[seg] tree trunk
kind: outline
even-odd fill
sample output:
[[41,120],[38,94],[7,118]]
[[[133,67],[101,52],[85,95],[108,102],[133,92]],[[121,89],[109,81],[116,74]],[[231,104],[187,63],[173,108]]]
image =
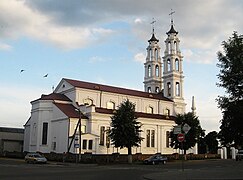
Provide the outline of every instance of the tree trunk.
[[132,151],[131,147],[128,147],[128,163],[131,164],[132,164]]

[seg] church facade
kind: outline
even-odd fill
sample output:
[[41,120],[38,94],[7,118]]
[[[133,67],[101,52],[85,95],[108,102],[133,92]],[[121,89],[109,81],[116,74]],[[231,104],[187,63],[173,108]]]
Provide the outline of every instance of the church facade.
[[38,99],[31,102],[32,107],[31,112],[31,116],[24,126],[25,127],[24,144],[24,151],[33,152],[37,151],[45,153],[53,152],[60,153],[68,152],[77,153],[109,154],[114,153],[127,153],[127,149],[123,149],[115,148],[107,135],[107,131],[110,129],[111,117],[114,113],[115,109],[124,101],[128,99],[135,104],[137,120],[142,124],[140,136],[144,138],[140,147],[133,147],[132,153],[154,154],[155,153],[170,154],[177,151],[169,146],[170,142],[169,134],[176,122],[174,122],[176,114],[180,114],[185,112],[185,105],[183,95],[183,78],[184,80],[182,65],[183,59],[180,49],[180,41],[178,37],[178,32],[175,30],[172,22],[165,41],[166,46],[163,58],[160,57],[161,49],[159,45],[159,41],[155,36],[153,28],[152,37],[148,40],[147,55],[144,65],[145,70],[144,83],[144,91],[140,91],[116,87],[70,79],[62,79],[59,83],[54,92],[48,95],[43,95]]

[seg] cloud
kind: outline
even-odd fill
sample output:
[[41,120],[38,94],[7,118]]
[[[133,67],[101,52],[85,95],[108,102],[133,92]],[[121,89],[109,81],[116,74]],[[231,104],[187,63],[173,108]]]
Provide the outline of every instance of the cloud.
[[215,63],[217,59],[216,54],[216,52],[212,50],[205,50],[197,49],[193,50],[189,49],[186,49],[182,50],[182,53],[184,57],[184,60],[188,62],[194,63],[207,64],[211,64]]
[[12,46],[11,46],[7,44],[1,43],[0,41],[0,50],[8,51],[12,50]]
[[94,56],[90,58],[89,61],[91,63],[104,62],[107,60],[102,57]]
[[[177,1],[176,0],[168,1],[150,0],[152,1],[141,0],[138,4],[137,1],[123,0],[114,1],[110,0],[102,1],[90,1],[86,0],[80,1],[52,0],[53,1],[14,0],[0,1],[0,13],[1,11],[0,22],[4,28],[0,33],[0,38],[16,38],[24,36],[41,40],[61,48],[66,49],[82,48],[106,41],[113,33],[112,29],[106,28],[113,23],[118,22],[126,22],[131,26],[132,34],[139,40],[144,42],[150,38],[151,32],[151,23],[153,17],[156,21],[155,28],[156,35],[162,44],[170,25],[169,7],[173,7],[176,13],[173,16],[175,27],[178,32],[181,39],[181,45],[186,49],[197,49],[201,52],[192,52],[202,56],[202,51],[208,51],[208,57],[214,56],[222,41],[228,38],[234,30],[239,31],[243,28],[243,21],[238,17],[243,17],[242,5],[243,1],[237,0],[228,1],[226,0],[216,0],[214,1],[206,0],[199,3],[193,0]],[[213,62],[214,58],[207,58],[207,63]],[[200,60],[196,63],[205,63],[205,60]]]
[[144,53],[138,53],[134,56],[134,60],[141,63],[144,63],[146,59],[146,57]]
[[[72,27],[68,26],[63,26],[54,22],[53,21],[52,17],[30,8],[22,1],[17,1],[11,0],[7,1],[0,1],[0,12],[6,12],[0,16],[0,23],[3,24],[2,32],[0,35],[0,37],[7,38],[17,38],[23,36],[41,40],[45,42],[50,43],[60,48],[67,49],[72,49],[85,47],[93,43],[100,42],[100,39],[104,39],[110,36],[113,32],[112,30],[99,27],[77,26]],[[10,47],[5,46],[6,49]]]
[[[0,120],[1,126],[16,127],[23,127],[23,126],[28,119],[30,115],[31,110],[31,106],[30,102],[36,99],[40,98],[41,94],[43,93],[43,89],[41,88],[29,87],[25,87],[6,84],[2,84],[0,88],[0,97],[1,101],[0,106],[1,113],[0,116]],[[47,90],[44,91],[47,92]]]

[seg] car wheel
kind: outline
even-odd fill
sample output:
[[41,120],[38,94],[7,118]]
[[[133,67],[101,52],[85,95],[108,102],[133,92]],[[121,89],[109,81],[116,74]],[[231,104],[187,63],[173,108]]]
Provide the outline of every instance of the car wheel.
[[166,164],[166,161],[161,162],[164,164]]
[[155,165],[155,163],[156,162],[152,161],[152,164]]

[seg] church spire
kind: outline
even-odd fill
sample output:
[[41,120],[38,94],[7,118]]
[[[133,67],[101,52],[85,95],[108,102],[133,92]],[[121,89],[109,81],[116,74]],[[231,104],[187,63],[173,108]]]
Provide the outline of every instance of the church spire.
[[152,37],[148,40],[149,44],[147,48],[147,54],[146,61],[144,64],[145,69],[144,84],[144,88],[145,92],[155,93],[159,93],[162,89],[162,65],[160,53],[160,47],[158,43],[159,41],[155,36],[154,27],[154,23],[157,22],[153,19],[152,23],[151,21],[152,27]]
[[192,96],[192,105],[191,109],[193,114],[196,115],[196,108],[195,103],[194,96]]
[[182,63],[183,63],[183,56],[181,55],[180,46],[180,40],[178,36],[177,37],[178,32],[174,29],[172,16],[175,12],[171,10],[170,17],[171,15],[171,25],[170,29],[166,34],[168,35],[165,41],[166,48],[165,48],[163,60],[164,64],[163,78],[164,96],[174,101],[176,105],[176,113],[183,113],[185,112],[185,108],[183,88],[184,79]]

